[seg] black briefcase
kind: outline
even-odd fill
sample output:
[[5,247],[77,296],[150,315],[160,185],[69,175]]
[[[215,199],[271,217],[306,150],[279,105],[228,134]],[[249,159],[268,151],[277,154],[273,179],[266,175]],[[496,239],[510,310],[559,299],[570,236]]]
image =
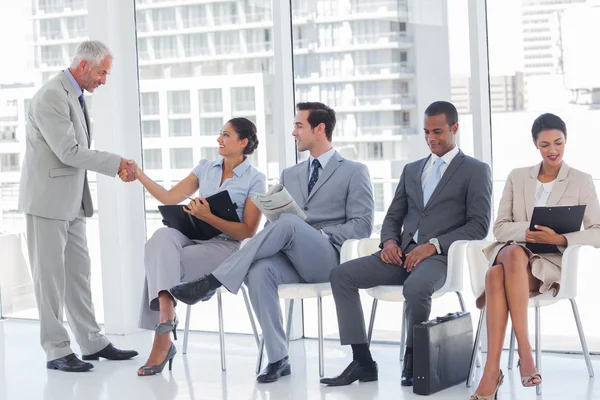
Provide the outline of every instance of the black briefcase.
[[413,374],[414,380],[413,393],[423,395],[429,395],[463,382],[467,379],[473,342],[473,331],[470,313],[466,312],[457,312],[415,325],[413,333]]

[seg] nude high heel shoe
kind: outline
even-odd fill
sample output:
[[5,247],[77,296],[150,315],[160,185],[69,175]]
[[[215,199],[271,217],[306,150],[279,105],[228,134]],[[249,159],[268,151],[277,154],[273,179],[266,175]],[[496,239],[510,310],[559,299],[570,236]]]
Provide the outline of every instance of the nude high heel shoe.
[[[542,378],[539,372],[535,372],[526,376],[521,376],[521,382],[523,387],[532,387],[537,386],[542,383]],[[517,364],[517,366],[520,371],[520,359]],[[537,379],[539,381],[536,383],[532,382]]]
[[496,400],[499,388],[503,382],[504,376],[501,370],[499,375],[498,382],[492,394],[484,396],[479,394],[475,393],[470,396],[469,400]]

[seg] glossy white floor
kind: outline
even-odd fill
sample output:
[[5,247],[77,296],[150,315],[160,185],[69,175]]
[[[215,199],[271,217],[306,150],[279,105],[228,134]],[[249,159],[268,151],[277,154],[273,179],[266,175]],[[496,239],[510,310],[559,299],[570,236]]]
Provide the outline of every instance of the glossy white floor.
[[[400,387],[400,368],[398,360],[398,347],[390,345],[373,345],[373,354],[380,368],[379,382],[352,385],[340,388],[326,388],[319,385],[317,345],[316,340],[302,340],[291,344],[292,375],[272,384],[256,384],[254,372],[257,350],[252,336],[226,335],[227,371],[221,373],[218,339],[216,334],[191,334],[187,356],[177,355],[172,372],[152,377],[137,377],[135,371],[145,360],[150,347],[151,333],[143,332],[125,337],[110,337],[114,344],[123,348],[134,348],[141,352],[136,359],[123,362],[97,361],[92,372],[73,374],[46,370],[44,356],[38,344],[38,323],[33,321],[5,320],[0,322],[0,400],[173,400],[227,399],[232,400],[319,399],[324,400],[345,399],[419,399],[410,389]],[[588,378],[584,360],[579,356],[543,354],[544,391],[541,400],[579,400],[600,399],[600,383]],[[506,356],[503,363],[506,379],[498,398],[510,400],[536,399],[535,388],[521,388],[517,370],[506,371]],[[325,345],[325,367],[327,376],[336,375],[346,366],[350,358],[349,349],[340,347],[337,342],[327,341]],[[462,384],[429,397],[434,399],[466,400],[472,390]],[[596,357],[592,362],[600,375],[600,359]]]

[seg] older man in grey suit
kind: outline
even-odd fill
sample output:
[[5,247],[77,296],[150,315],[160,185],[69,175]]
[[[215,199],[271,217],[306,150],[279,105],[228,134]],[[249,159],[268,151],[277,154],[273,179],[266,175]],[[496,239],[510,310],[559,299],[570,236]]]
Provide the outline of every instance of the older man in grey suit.
[[432,294],[445,283],[448,251],[454,241],[482,239],[487,235],[491,217],[491,196],[492,192],[491,173],[488,165],[462,153],[456,145],[456,134],[458,130],[458,115],[456,109],[451,103],[440,101],[432,103],[426,110],[424,126],[425,138],[432,154],[428,157],[406,165],[403,172],[397,189],[382,226],[380,252],[345,263],[334,269],[331,274],[331,284],[336,305],[341,344],[352,346],[353,360],[342,374],[334,378],[324,378],[320,382],[332,386],[347,385],[355,381],[373,381],[378,379],[377,364],[373,361],[368,346],[363,315],[358,290],[383,285],[404,285],[403,293],[405,298],[407,318],[407,340],[401,384],[405,386],[412,386],[413,379],[412,366],[413,327],[429,318]]
[[210,297],[221,284],[235,294],[245,280],[249,289],[251,300],[261,326],[270,363],[256,380],[263,383],[276,381],[280,377],[291,373],[278,295],[278,285],[303,282],[312,283],[328,282],[330,272],[339,262],[339,249],[345,240],[368,237],[372,230],[374,202],[368,170],[365,165],[342,158],[331,146],[332,135],[336,122],[334,110],[320,103],[298,103],[293,135],[296,139],[298,151],[310,151],[310,159],[284,170],[281,175],[281,182],[308,217],[308,224],[295,215],[285,214],[273,223],[269,224],[241,249],[233,254],[210,275],[204,278],[171,288],[172,295],[188,305]]
[[28,250],[40,320],[41,344],[47,355],[47,368],[73,372],[86,371],[94,367],[91,363],[81,361],[71,350],[69,336],[63,325],[63,307],[67,312],[67,318],[83,354],[83,360],[96,360],[100,357],[116,360],[130,359],[138,352],[117,350],[101,332],[95,319],[90,288],[90,260],[87,247],[85,217],[92,217],[93,207],[87,177],[87,169],[114,177],[121,168],[129,171],[130,181],[136,177],[134,167],[118,155],[90,149],[91,136],[89,118],[82,90],[91,92],[105,83],[112,64],[112,57],[108,48],[100,42],[87,41],[78,46],[72,65],[45,84],[32,98],[27,116],[26,144],[20,185],[19,206],[26,217]]

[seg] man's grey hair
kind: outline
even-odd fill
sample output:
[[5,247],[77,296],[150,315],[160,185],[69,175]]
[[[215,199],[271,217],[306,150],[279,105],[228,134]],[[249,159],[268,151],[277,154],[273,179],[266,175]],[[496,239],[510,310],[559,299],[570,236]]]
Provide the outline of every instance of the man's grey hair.
[[108,56],[112,57],[112,54],[107,46],[103,42],[91,40],[82,42],[77,48],[71,64],[73,68],[77,67],[82,60],[87,60],[91,67],[94,67],[98,65]]

